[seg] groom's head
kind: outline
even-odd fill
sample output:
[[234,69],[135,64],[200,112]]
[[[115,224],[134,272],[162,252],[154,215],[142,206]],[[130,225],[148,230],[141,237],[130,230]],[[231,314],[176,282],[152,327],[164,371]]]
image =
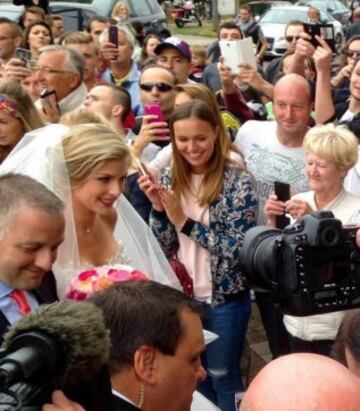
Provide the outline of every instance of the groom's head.
[[31,290],[40,286],[45,272],[50,270],[57,257],[57,250],[63,240],[65,223],[64,216],[64,206],[62,201],[42,184],[27,176],[16,174],[4,174],[0,178],[0,282],[19,290]]

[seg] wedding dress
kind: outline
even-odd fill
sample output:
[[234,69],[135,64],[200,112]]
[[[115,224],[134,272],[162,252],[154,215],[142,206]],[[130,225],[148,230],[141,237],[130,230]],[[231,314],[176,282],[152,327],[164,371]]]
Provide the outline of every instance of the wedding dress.
[[[59,250],[57,260],[53,267],[57,283],[59,298],[64,297],[71,281],[83,270],[83,266],[80,262],[79,252],[72,206],[71,187],[62,148],[62,139],[68,130],[66,126],[58,124],[52,124],[42,128],[26,133],[15,148],[0,166],[0,175],[10,172],[24,174],[32,177],[42,183],[61,198],[65,204],[65,239]],[[114,238],[119,243],[119,247],[123,249],[122,258],[119,254],[114,260],[109,261],[109,265],[116,264],[129,264],[134,268],[143,272],[151,279],[181,290],[181,286],[150,229],[122,194],[115,205],[118,216],[114,232]]]

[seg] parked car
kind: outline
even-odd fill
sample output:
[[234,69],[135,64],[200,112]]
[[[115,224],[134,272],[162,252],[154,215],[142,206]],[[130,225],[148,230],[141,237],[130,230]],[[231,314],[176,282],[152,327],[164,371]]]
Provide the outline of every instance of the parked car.
[[351,11],[349,8],[344,5],[341,1],[337,0],[300,0],[296,5],[312,6],[320,10],[327,12],[333,16],[334,18],[342,23],[343,27],[347,27],[350,23]]
[[[259,23],[264,34],[267,40],[268,46],[265,56],[272,57],[280,56],[286,51],[285,36],[285,28],[288,23],[293,20],[299,20],[305,22],[307,21],[307,11],[309,7],[305,6],[277,6],[272,8],[260,19]],[[339,51],[344,41],[344,33],[341,23],[324,10],[320,10],[321,20],[324,23],[329,23],[333,25],[336,46]]]
[[289,1],[283,0],[258,0],[254,1],[250,1],[248,4],[252,12],[252,14],[256,20],[259,20],[262,15],[272,7],[275,6],[284,6],[291,5],[293,4]]
[[[66,1],[50,0],[50,9],[51,13],[58,14],[63,18],[66,31],[84,30],[92,16],[99,15],[107,17],[110,16],[112,9],[117,0],[83,0],[79,1],[75,0]],[[164,38],[171,35],[166,23],[166,17],[157,0],[126,0],[125,2],[128,6],[130,10],[130,22],[140,22],[144,25],[147,32],[156,34]],[[0,16],[9,18],[18,22],[24,9],[23,6],[14,6],[11,0],[2,0],[0,7]]]

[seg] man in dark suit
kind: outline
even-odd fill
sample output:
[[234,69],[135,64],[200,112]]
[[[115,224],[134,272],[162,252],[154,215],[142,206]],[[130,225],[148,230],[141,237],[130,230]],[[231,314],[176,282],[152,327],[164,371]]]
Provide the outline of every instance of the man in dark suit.
[[14,323],[23,315],[32,310],[37,308],[39,304],[55,302],[57,298],[54,275],[50,271],[57,255],[57,250],[63,240],[65,223],[64,216],[64,205],[60,199],[43,185],[31,178],[20,174],[7,174],[0,177],[0,317],[0,339],[6,331],[9,325]]
[[114,398],[114,411],[135,411],[140,409],[144,411],[185,411],[190,410],[192,396],[197,384],[207,376],[201,364],[200,355],[205,349],[201,320],[202,305],[178,290],[152,281],[129,281],[115,284],[94,295],[90,300],[103,310],[106,325],[110,330],[112,345],[109,362],[109,367]]

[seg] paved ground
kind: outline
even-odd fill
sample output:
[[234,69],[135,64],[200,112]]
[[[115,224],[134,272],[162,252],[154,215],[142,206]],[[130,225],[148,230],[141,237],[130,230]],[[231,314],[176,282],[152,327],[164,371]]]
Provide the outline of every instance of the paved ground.
[[181,35],[177,34],[176,36],[182,39],[191,45],[197,45],[206,46],[211,43],[214,39],[214,38],[200,36],[190,35]]
[[263,367],[271,360],[271,356],[263,327],[260,318],[256,303],[252,302],[252,312],[247,335],[247,346],[244,353],[242,364],[242,373],[245,385],[246,386]]

